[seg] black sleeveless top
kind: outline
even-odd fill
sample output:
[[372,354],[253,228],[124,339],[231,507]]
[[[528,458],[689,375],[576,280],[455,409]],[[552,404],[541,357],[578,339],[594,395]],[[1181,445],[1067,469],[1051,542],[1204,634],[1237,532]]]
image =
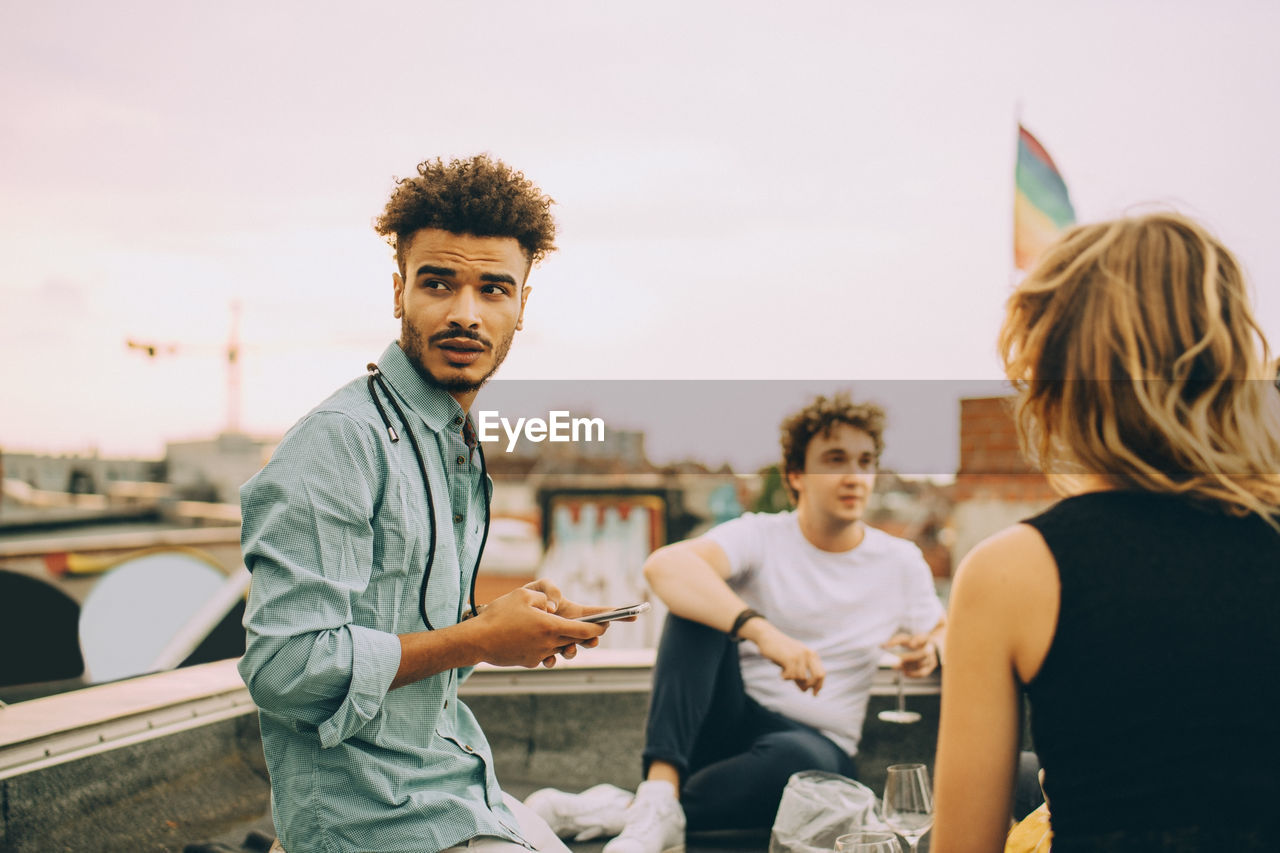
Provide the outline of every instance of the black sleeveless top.
[[1138,492],[1099,492],[1068,498],[1026,522],[1042,534],[1057,564],[1061,590],[1059,615],[1052,644],[1037,677],[1027,686],[1034,743],[1044,770],[1057,851],[1095,850],[1280,850],[1280,571],[1280,534],[1255,515],[1237,517],[1180,496]]

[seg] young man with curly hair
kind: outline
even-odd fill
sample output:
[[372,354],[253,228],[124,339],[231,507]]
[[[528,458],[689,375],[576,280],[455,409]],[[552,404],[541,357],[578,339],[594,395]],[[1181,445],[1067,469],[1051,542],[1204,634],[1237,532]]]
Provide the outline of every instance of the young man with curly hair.
[[644,564],[645,577],[670,610],[658,652],[643,756],[645,779],[630,804],[618,790],[601,785],[575,796],[544,788],[525,801],[564,837],[621,833],[605,846],[606,853],[659,853],[683,847],[685,827],[696,830],[767,828],[772,824],[788,777],[800,770],[824,770],[852,776],[872,679],[884,646],[900,642],[912,648],[900,658],[905,675],[923,677],[937,668],[945,617],[919,547],[863,523],[883,444],[884,412],[877,406],[840,396],[820,397],[782,424],[783,472],[796,510],[774,514],[748,514],[715,527],[704,536],[660,548]]
[[368,373],[335,392],[288,431],[268,464],[241,489],[243,555],[254,577],[245,618],[248,643],[239,668],[259,709],[279,849],[294,853],[442,851],[467,846],[485,852],[565,849],[538,817],[499,789],[488,744],[469,708],[457,698],[457,685],[478,662],[535,667],[594,644],[604,628],[574,619],[604,609],[568,602],[551,582],[538,581],[476,609],[473,580],[487,534],[490,485],[469,410],[480,387],[500,366],[522,321],[530,266],[555,247],[551,201],[520,173],[484,155],[465,160],[423,162],[416,176],[399,181],[375,228],[394,247],[393,310],[401,332]]

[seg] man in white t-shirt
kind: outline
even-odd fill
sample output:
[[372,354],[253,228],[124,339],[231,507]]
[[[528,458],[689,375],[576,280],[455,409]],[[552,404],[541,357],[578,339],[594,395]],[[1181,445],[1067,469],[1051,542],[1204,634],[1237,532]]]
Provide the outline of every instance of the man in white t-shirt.
[[670,610],[657,657],[644,753],[645,777],[633,801],[613,786],[598,786],[576,796],[545,788],[527,801],[560,835],[586,838],[617,833],[604,853],[661,853],[683,847],[685,827],[699,830],[770,827],[787,780],[796,771],[818,769],[852,776],[872,679],[884,648],[897,643],[911,648],[900,657],[904,674],[922,678],[936,669],[946,619],[919,547],[862,523],[883,446],[884,410],[838,394],[832,399],[821,397],[783,422],[783,478],[797,508],[792,512],[745,515],[717,526],[703,536],[659,549],[644,564],[645,577]]

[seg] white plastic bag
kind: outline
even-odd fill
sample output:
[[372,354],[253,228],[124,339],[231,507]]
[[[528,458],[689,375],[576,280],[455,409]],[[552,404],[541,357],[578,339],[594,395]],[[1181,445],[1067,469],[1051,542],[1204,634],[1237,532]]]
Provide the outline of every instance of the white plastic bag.
[[836,837],[879,822],[874,814],[875,796],[871,789],[861,783],[838,774],[821,771],[802,771],[791,776],[784,790],[770,836],[769,853],[831,853]]

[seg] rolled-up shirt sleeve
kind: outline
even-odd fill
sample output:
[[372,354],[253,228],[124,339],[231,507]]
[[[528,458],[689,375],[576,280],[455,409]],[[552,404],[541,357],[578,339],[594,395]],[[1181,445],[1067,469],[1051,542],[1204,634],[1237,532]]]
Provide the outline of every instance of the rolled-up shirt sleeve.
[[263,470],[242,487],[242,551],[253,578],[245,618],[247,645],[239,670],[257,706],[296,727],[317,729],[322,746],[332,747],[355,734],[379,712],[400,663],[400,641],[395,634],[355,623],[353,605],[368,587],[375,562],[373,524],[377,480],[385,469],[376,444],[364,426],[342,413],[315,411],[289,432]]

